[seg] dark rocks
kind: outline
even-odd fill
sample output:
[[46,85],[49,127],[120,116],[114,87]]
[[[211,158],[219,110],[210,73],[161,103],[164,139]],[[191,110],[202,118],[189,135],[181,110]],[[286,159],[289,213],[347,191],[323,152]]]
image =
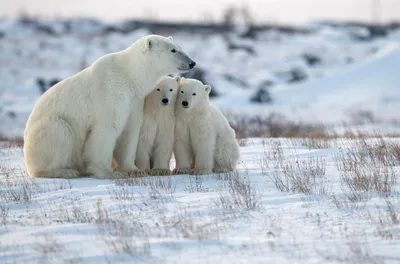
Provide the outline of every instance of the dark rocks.
[[293,83],[305,80],[306,78],[307,80],[307,75],[302,69],[298,68],[293,68],[286,74],[290,75],[287,77],[289,77],[287,81],[289,83]]
[[305,70],[299,67],[295,67],[291,69],[290,69],[287,71],[281,71],[276,73],[279,79],[286,83],[294,83],[302,81],[308,78],[307,74],[306,74]]
[[36,82],[42,94],[48,90],[50,88],[56,84],[61,80],[57,78],[53,78],[48,80],[38,77],[40,78],[37,78]]
[[321,64],[322,60],[317,56],[312,54],[306,53],[307,54],[303,54],[302,56],[308,66],[312,67],[317,65]]
[[258,86],[256,90],[257,90],[255,94],[250,98],[250,101],[256,103],[271,103],[272,101],[272,99],[270,95],[269,88],[275,84],[272,81],[268,80],[261,82]]

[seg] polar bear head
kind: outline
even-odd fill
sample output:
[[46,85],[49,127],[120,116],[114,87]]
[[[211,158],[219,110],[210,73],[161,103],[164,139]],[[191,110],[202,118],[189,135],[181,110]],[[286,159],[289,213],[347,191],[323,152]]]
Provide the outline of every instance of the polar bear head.
[[209,104],[209,94],[211,90],[211,85],[205,85],[200,81],[195,79],[181,78],[180,81],[180,86],[177,98],[176,107],[188,110],[193,109],[202,109]]
[[149,35],[140,39],[139,41],[141,44],[144,57],[146,58],[145,61],[148,62],[151,67],[156,70],[163,75],[168,75],[170,74],[187,72],[194,68],[196,64],[182,49],[179,45],[175,44],[171,36],[169,37],[165,37],[157,35]]
[[171,105],[174,106],[178,92],[179,88],[179,84],[180,78],[178,77],[173,78],[168,76],[165,76],[157,85],[153,91],[147,96],[146,101],[147,102],[151,102],[154,106],[158,105],[165,106]]

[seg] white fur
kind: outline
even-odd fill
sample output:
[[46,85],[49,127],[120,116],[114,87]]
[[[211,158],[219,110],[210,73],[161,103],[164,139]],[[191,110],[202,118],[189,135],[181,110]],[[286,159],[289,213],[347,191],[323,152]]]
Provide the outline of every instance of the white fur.
[[[216,173],[232,171],[236,169],[236,164],[240,156],[239,151],[239,147],[235,137],[235,133],[222,113],[210,104],[209,99],[209,94],[212,88],[208,85],[205,85],[198,80],[181,78],[181,81],[175,109],[176,116],[174,153],[176,161],[175,174],[184,174],[190,172],[201,174]],[[184,108],[182,102],[187,102],[187,108]]]
[[[141,129],[136,159],[138,168],[142,170],[148,170],[152,169],[152,173],[163,174],[169,174],[169,164],[173,150],[174,135],[175,119],[174,108],[179,86],[179,77],[174,78],[166,76],[145,99],[143,123]],[[161,100],[168,100],[168,104],[164,104]]]
[[[122,51],[105,55],[96,60],[93,65],[70,77],[60,82],[51,88],[39,98],[27,122],[24,134],[24,152],[25,162],[28,173],[31,177],[62,177],[69,178],[87,175],[99,178],[109,178],[123,176],[138,170],[134,163],[143,113],[144,98],[165,75],[189,70],[189,63],[193,62],[171,39],[155,35],[150,35],[139,39],[126,49]],[[112,173],[111,164],[113,153],[121,171]],[[173,48],[177,52],[170,52]]]

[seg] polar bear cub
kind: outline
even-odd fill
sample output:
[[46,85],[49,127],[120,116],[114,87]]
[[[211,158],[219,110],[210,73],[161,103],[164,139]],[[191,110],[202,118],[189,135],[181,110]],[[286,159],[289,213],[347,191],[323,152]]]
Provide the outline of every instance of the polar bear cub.
[[175,123],[175,116],[174,109],[179,87],[179,77],[171,78],[173,77],[166,76],[148,96],[146,97],[144,105],[144,114],[143,121],[140,133],[139,141],[136,158],[137,166],[139,169],[148,171],[151,174],[165,175],[170,174],[169,165],[173,150]]
[[[98,178],[105,178],[124,177],[133,172],[139,172],[134,163],[143,115],[143,107],[145,96],[149,94],[165,75],[190,71],[195,66],[195,62],[186,55],[179,46],[174,43],[172,37],[164,37],[156,35],[148,35],[137,40],[129,47],[122,51],[108,54],[97,59],[91,66],[53,86],[42,95],[36,103],[26,125],[24,133],[24,154],[25,162],[28,173],[31,177],[44,177],[71,178],[86,175]],[[113,172],[111,168],[113,154],[119,166],[119,172]]]
[[238,144],[236,140],[235,131],[230,127],[228,122],[224,115],[217,109],[211,105],[209,101],[210,85],[205,85],[198,80],[181,78],[179,91],[176,103],[175,111],[176,115],[174,152],[176,163],[175,174],[186,174],[190,172],[197,174],[221,173],[235,170],[237,162],[240,157]]

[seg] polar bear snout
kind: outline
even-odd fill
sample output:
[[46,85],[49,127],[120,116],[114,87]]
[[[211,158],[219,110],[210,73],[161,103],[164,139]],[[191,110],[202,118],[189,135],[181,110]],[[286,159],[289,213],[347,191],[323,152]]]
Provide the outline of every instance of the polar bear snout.
[[168,105],[169,101],[168,98],[163,98],[162,101],[163,106],[164,105]]
[[193,69],[196,64],[197,63],[193,61],[189,64],[189,68],[192,69]]
[[182,104],[183,108],[188,108],[189,107],[189,103],[186,101],[182,101]]

